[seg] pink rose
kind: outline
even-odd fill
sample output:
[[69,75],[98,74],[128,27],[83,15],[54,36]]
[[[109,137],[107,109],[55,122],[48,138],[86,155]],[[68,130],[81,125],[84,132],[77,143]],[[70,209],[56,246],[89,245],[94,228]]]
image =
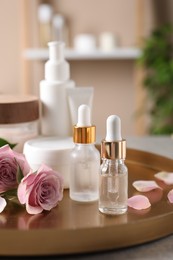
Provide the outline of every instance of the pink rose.
[[19,200],[21,204],[26,204],[26,209],[29,214],[36,214],[40,213],[44,210],[50,210],[56,206],[57,206],[58,202],[62,200],[63,196],[63,180],[60,174],[54,171],[50,168],[45,165],[43,165],[38,169],[37,173],[30,173],[22,179],[22,180],[18,187],[17,195]]
[[17,173],[20,166],[21,171],[24,176],[28,174],[30,170],[29,164],[27,162],[24,156],[24,155],[18,153],[12,150],[9,145],[6,145],[0,148],[0,193],[17,188],[18,185],[17,180]]

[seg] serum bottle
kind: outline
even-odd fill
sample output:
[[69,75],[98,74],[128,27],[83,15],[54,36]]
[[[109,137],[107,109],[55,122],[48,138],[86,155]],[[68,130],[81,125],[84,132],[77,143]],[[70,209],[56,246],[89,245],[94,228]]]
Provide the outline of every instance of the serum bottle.
[[98,200],[99,194],[99,182],[100,160],[100,152],[96,149],[95,145],[96,127],[93,125],[91,125],[90,112],[90,107],[84,104],[78,107],[78,123],[74,127],[73,135],[73,139],[75,146],[71,154],[71,161],[70,184],[70,199],[81,202],[90,202]]
[[106,127],[106,138],[102,141],[101,146],[101,156],[102,160],[101,169],[100,179],[99,194],[99,211],[105,214],[112,215],[117,215],[125,213],[127,210],[128,186],[128,170],[124,162],[126,155],[126,140],[122,139],[121,134],[121,122],[119,117],[115,115],[112,115],[107,118]]

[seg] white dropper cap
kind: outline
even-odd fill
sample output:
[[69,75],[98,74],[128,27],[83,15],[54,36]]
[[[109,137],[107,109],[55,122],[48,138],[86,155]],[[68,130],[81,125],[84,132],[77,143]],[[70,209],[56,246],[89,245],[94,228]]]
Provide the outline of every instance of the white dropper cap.
[[91,118],[90,107],[88,105],[82,104],[84,105],[80,105],[78,109],[78,121],[77,125],[78,127],[82,127],[91,126]]
[[107,118],[106,125],[106,136],[105,140],[108,142],[113,142],[122,140],[121,133],[121,121],[119,117],[115,115],[111,115]]
[[79,106],[78,111],[78,122],[76,126],[74,126],[73,139],[74,142],[77,143],[85,144],[94,143],[95,141],[96,131],[96,127],[91,124],[91,114],[90,107],[87,105],[83,104]]
[[45,79],[49,81],[55,81],[62,82],[68,80],[70,76],[70,72],[69,63],[65,60],[64,55],[64,51],[65,43],[60,41],[54,41],[48,43],[49,49],[49,59],[45,64]]

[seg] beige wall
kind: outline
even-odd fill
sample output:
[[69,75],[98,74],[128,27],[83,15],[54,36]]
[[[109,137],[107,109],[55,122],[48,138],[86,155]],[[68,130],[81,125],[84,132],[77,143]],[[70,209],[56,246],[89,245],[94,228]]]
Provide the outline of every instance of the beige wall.
[[126,46],[130,46],[135,44],[135,29],[136,31],[135,24],[136,17],[135,12],[135,0],[128,1],[126,0],[86,0],[74,0],[70,1],[68,0],[58,1],[54,0],[52,3],[55,9],[63,14],[68,18],[70,26],[71,35],[74,36],[79,33],[83,33],[83,32],[96,34],[94,35],[98,36],[102,31],[111,31],[115,33],[120,39],[120,43]]
[[[102,60],[98,61],[70,61],[71,76],[76,82],[77,86],[94,86],[95,90],[93,116],[93,121],[97,126],[99,136],[105,136],[105,122],[108,115],[114,113],[119,115],[122,119],[123,135],[140,135],[146,133],[145,126],[145,119],[138,121],[135,117],[135,113],[143,99],[143,91],[141,87],[140,75],[136,68],[134,60]],[[110,30],[115,33],[120,39],[121,46],[134,46],[138,44],[141,37],[147,35],[150,31],[152,27],[160,21],[159,6],[162,1],[142,0],[75,0],[50,0],[55,10],[65,15],[70,22],[71,46],[75,35],[82,32],[93,33],[97,36],[103,31]],[[38,37],[37,6],[40,0],[0,0],[0,29],[1,33],[0,50],[1,81],[0,88],[0,93],[19,93],[24,92],[38,95],[39,85],[39,81],[44,77],[43,73],[44,63],[40,61],[27,61],[22,58],[22,50],[28,47],[38,47]],[[166,12],[170,15],[169,7]],[[170,0],[165,3],[171,4]]]
[[20,34],[21,30],[20,23],[20,1],[18,0],[11,1],[7,0],[0,0],[0,34],[1,32],[0,39],[0,76],[0,93],[13,93],[21,91],[21,65],[20,61],[21,55],[21,38]]

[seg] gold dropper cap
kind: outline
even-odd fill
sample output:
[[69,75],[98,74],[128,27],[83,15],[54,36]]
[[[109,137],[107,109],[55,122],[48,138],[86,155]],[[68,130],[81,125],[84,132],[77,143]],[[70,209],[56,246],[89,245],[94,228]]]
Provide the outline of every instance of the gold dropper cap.
[[79,127],[75,125],[73,128],[73,139],[74,143],[86,144],[93,143],[95,142],[96,138],[96,127],[94,125],[90,126],[83,127]]
[[104,140],[101,143],[101,157],[107,159],[115,160],[116,159],[125,159],[126,157],[126,141],[127,140],[123,139],[119,141],[109,142],[108,142]]

